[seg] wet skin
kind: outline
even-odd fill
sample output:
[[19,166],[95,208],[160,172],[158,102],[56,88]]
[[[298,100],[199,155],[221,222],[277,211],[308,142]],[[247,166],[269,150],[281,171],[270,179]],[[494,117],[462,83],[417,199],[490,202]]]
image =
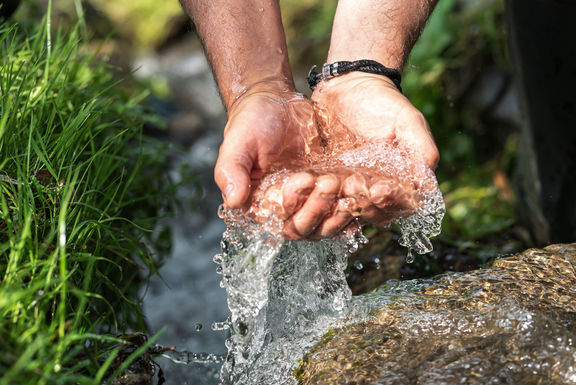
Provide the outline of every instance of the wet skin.
[[[425,118],[396,88],[390,80],[383,76],[354,72],[318,84],[310,102],[294,92],[278,91],[254,92],[243,95],[229,110],[229,118],[215,171],[216,181],[223,192],[224,202],[228,207],[248,209],[251,201],[250,195],[266,172],[278,167],[295,170],[284,184],[268,189],[262,199],[276,202],[276,215],[284,220],[283,235],[288,239],[319,239],[336,235],[357,219],[363,223],[386,224],[399,217],[409,215],[417,204],[413,197],[417,185],[404,183],[366,171],[343,173],[339,170],[306,171],[315,155],[335,153],[352,149],[363,143],[378,140],[412,150],[420,162],[433,169],[438,161],[438,152]],[[318,126],[322,127],[320,136]]]

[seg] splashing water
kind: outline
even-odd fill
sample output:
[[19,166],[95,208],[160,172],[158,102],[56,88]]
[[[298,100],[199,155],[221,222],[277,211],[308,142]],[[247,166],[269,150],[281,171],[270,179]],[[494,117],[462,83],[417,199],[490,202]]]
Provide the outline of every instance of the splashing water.
[[[442,219],[445,212],[445,206],[434,173],[412,152],[393,144],[376,141],[371,143],[359,143],[344,151],[327,150],[325,153],[308,155],[308,168],[291,169],[286,167],[279,167],[264,178],[253,195],[252,205],[247,214],[251,217],[266,231],[272,234],[280,234],[284,222],[278,219],[283,211],[281,193],[292,175],[298,172],[307,172],[313,175],[329,174],[343,180],[355,178],[361,184],[383,188],[387,191],[386,197],[381,210],[392,218],[401,230],[400,244],[420,254],[432,251],[432,245],[429,239],[440,233]],[[343,202],[350,214],[357,217],[362,213],[358,206],[358,200],[369,198],[364,195],[370,193],[366,191],[353,196],[340,196],[338,200]]]
[[[283,223],[275,214],[275,206],[264,200],[265,192],[273,186],[283,186],[292,171],[286,169],[278,169],[265,177],[255,194],[256,199],[251,210],[246,213],[221,209],[219,213],[227,225],[222,242],[222,253],[214,258],[222,277],[221,286],[227,289],[228,303],[232,315],[229,321],[231,336],[227,342],[228,354],[221,371],[221,383],[226,384],[296,384],[291,374],[301,356],[329,327],[339,325],[348,314],[351,292],[346,282],[344,271],[349,254],[357,250],[366,241],[357,222],[335,239],[314,242],[302,241],[285,241],[278,235]],[[402,232],[401,243],[420,253],[431,251],[431,245],[428,238],[439,233],[444,207],[434,174],[423,165],[419,166],[407,162],[406,152],[392,146],[380,144],[369,144],[324,160],[321,168],[316,161],[314,172],[329,170],[346,176],[361,170],[369,177],[385,175],[404,190],[406,186],[412,186],[409,198],[414,205],[411,215],[397,221]]]
[[364,241],[361,235],[353,234],[339,240],[314,242],[282,242],[268,232],[259,232],[237,212],[227,211],[226,218],[229,228],[224,235],[222,269],[222,282],[228,293],[228,303],[231,310],[231,338],[227,341],[228,355],[222,370],[222,381],[226,384],[262,384],[291,383],[290,372],[296,361],[326,327],[346,315],[351,294],[344,275],[349,248],[355,243]]

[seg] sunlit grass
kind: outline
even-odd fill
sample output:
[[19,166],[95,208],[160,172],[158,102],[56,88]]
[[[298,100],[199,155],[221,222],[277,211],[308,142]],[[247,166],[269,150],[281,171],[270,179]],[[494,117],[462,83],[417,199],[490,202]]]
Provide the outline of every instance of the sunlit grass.
[[97,384],[108,376],[105,369],[119,351],[95,349],[119,341],[106,333],[121,331],[129,326],[140,330],[144,327],[135,286],[140,276],[146,276],[155,270],[151,255],[143,241],[152,220],[147,210],[150,191],[156,184],[151,174],[156,158],[143,156],[140,149],[143,111],[139,104],[142,95],[130,98],[117,86],[108,68],[91,57],[80,54],[82,43],[76,28],[70,33],[51,33],[45,22],[27,34],[18,26],[0,24],[0,384]]

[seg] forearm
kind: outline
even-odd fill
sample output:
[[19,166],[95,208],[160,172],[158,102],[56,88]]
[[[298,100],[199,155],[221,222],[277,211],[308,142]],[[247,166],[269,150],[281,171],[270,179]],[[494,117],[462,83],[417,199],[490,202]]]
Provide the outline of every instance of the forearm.
[[241,95],[254,88],[266,89],[267,87],[290,90],[294,88],[291,70],[289,65],[284,31],[282,25],[278,0],[181,0],[183,7],[191,17],[202,40],[218,84],[225,105],[228,110]]
[[413,46],[435,5],[438,0],[339,0],[333,27],[330,48],[327,61],[331,63],[336,61],[347,60],[352,61],[362,59],[370,59],[378,61],[388,67],[397,69],[401,71]]

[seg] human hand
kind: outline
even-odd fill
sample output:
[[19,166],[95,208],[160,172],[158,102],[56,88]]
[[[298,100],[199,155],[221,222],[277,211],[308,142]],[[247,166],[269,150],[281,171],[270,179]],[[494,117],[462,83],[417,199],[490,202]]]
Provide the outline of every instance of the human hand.
[[[215,179],[223,194],[225,206],[232,209],[241,209],[260,223],[265,223],[271,216],[280,219],[282,228],[277,229],[286,239],[299,239],[320,238],[333,235],[354,219],[350,213],[342,211],[343,215],[331,215],[337,205],[342,180],[330,170],[323,171],[316,168],[312,161],[324,151],[324,145],[319,135],[312,103],[302,95],[285,89],[277,90],[266,89],[248,92],[236,101],[229,110],[229,117],[215,170]],[[279,171],[285,173],[280,182],[267,178]]]
[[[331,175],[326,175],[305,171],[310,169],[309,156],[323,151],[311,102],[302,95],[284,90],[273,91],[268,88],[264,91],[260,90],[246,93],[233,104],[229,112],[229,117],[215,170],[215,179],[223,194],[225,206],[232,209],[242,209],[260,222],[265,222],[268,216],[272,215],[285,222],[281,232],[287,239],[304,239],[311,233],[331,210],[340,188],[339,180]],[[290,174],[281,185],[271,186],[256,194],[264,176],[280,169],[285,170]]]
[[[381,142],[405,149],[417,159],[410,159],[407,165],[421,160],[430,168],[435,167],[439,155],[424,117],[395,87],[387,78],[363,73],[352,73],[320,84],[313,95],[315,114],[309,101],[298,93],[262,91],[245,94],[231,109],[216,169],[216,180],[223,192],[225,203],[229,208],[244,208],[261,223],[271,214],[283,221],[281,232],[288,239],[319,239],[336,235],[357,218],[365,223],[386,224],[399,217],[411,214],[418,204],[415,197],[419,185],[413,181],[426,175],[416,175],[409,180],[357,167],[354,171],[325,167],[331,158],[374,141]],[[288,176],[279,181],[258,188],[266,175],[270,175],[276,170],[287,170]],[[317,123],[322,127],[321,138],[317,129]],[[410,171],[417,174],[417,167]]]
[[294,167],[308,150],[306,141],[313,133],[311,129],[313,114],[311,103],[298,93],[281,90],[265,89],[263,90],[249,91],[238,99],[229,110],[227,123],[215,168],[215,179],[222,192],[225,205],[232,209],[247,208],[251,189],[257,185],[263,175],[277,164],[288,159]]
[[[370,142],[379,141],[404,149],[411,159],[405,159],[411,164],[424,163],[427,168],[434,169],[439,159],[439,154],[424,116],[403,96],[389,79],[383,76],[359,72],[353,72],[320,83],[313,93],[312,98],[319,122],[323,129],[323,135],[328,146],[327,152],[336,154],[356,148]],[[364,223],[387,224],[397,218],[411,214],[419,203],[414,198],[426,175],[414,167],[412,182],[389,179],[386,175],[382,175],[358,172],[353,173],[341,182],[341,198],[347,202],[341,205]],[[320,229],[319,233],[330,235],[329,231]],[[329,223],[334,219],[326,218],[323,223]]]

